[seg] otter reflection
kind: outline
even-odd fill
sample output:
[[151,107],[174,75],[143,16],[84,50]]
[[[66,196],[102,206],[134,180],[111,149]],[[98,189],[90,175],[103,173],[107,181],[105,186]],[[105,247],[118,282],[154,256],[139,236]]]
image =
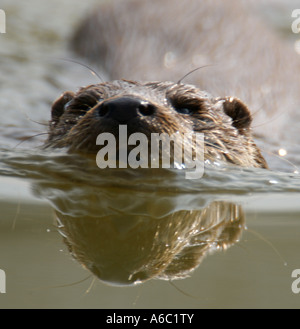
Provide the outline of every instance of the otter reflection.
[[185,277],[198,266],[206,254],[212,251],[226,248],[238,241],[244,226],[244,216],[240,207],[233,204],[221,202],[214,202],[203,210],[187,211],[178,211],[161,218],[150,217],[139,215],[122,213],[103,217],[96,217],[90,216],[75,218],[56,212],[59,222],[59,229],[62,234],[71,254],[83,265],[100,279],[109,283],[123,285],[138,283],[154,278],[171,280]]
[[215,201],[206,206],[198,202],[201,197],[195,194],[179,195],[175,193],[156,191],[142,191],[138,189],[119,188],[113,187],[108,188],[82,185],[67,185],[50,188],[43,183],[36,187],[36,192],[47,197],[55,208],[59,230],[72,256],[101,280],[114,285],[128,285],[140,283],[153,278],[168,280],[185,278],[200,264],[204,257],[213,251],[225,249],[239,240],[245,223],[244,214],[240,206],[225,202]]

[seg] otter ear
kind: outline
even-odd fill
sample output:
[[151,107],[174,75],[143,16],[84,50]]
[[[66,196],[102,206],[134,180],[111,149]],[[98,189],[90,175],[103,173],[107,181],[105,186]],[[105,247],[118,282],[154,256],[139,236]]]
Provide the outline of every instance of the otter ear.
[[65,92],[53,103],[51,113],[51,121],[55,123],[57,123],[59,120],[60,116],[64,113],[65,107],[66,104],[73,99],[75,95],[73,92],[68,91],[66,92]]
[[225,114],[229,116],[232,120],[232,124],[241,134],[245,134],[245,131],[250,128],[251,123],[252,121],[252,117],[250,112],[246,105],[241,101],[237,98],[231,97],[227,97],[218,100],[224,101],[223,102],[223,110]]

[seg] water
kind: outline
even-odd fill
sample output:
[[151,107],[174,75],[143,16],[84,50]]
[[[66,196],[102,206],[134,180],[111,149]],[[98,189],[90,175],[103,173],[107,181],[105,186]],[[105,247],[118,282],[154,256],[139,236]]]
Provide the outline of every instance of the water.
[[[38,147],[44,140],[44,135],[26,140],[30,136],[45,132],[52,101],[64,90],[74,90],[80,86],[98,81],[86,68],[58,59],[75,57],[67,50],[66,41],[76,22],[97,1],[63,1],[39,2],[31,0],[24,3],[2,1],[1,8],[5,10],[7,19],[7,33],[0,35],[1,68],[0,109],[1,114],[0,135],[0,202],[1,206],[0,229],[0,268],[6,272],[6,294],[0,294],[0,308],[22,307],[29,308],[170,308],[299,307],[299,295],[292,292],[292,271],[300,266],[300,223],[300,178],[294,166],[271,157],[273,171],[210,166],[206,166],[204,178],[197,180],[187,180],[182,170],[101,170],[96,167],[94,159],[85,159],[58,151],[53,153],[42,151]],[[295,165],[299,164],[295,145],[292,161]]]

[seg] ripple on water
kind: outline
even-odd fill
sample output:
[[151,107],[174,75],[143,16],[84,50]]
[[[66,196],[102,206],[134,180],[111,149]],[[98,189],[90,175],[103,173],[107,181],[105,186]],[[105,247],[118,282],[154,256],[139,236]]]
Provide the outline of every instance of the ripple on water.
[[206,165],[204,175],[201,179],[186,179],[185,170],[173,169],[168,170],[156,169],[100,169],[96,166],[95,157],[88,158],[77,155],[68,154],[62,151],[24,150],[13,151],[1,149],[0,175],[42,181],[47,181],[65,186],[77,184],[98,187],[105,186],[116,187],[133,190],[135,189],[147,191],[159,191],[171,193],[200,193],[224,195],[246,195],[250,193],[265,193],[278,192],[283,193],[300,192],[300,175],[296,174],[253,168],[243,168],[231,166],[215,165],[210,164]]

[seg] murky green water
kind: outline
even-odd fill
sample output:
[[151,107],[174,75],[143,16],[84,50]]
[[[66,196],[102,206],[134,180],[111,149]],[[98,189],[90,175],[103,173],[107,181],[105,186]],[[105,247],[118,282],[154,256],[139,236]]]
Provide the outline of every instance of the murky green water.
[[85,159],[58,152],[51,153],[47,152],[7,151],[0,167],[2,187],[0,195],[1,205],[1,265],[7,276],[7,293],[0,295],[1,307],[71,307],[146,308],[259,307],[298,307],[298,299],[291,289],[293,270],[299,267],[299,221],[300,209],[299,204],[300,180],[298,175],[257,170],[243,170],[235,168],[207,169],[202,180],[186,180],[183,171],[165,171],[98,169],[92,159]]
[[25,3],[4,1],[0,6],[5,10],[7,18],[7,33],[0,35],[0,111],[1,115],[0,134],[0,268],[6,272],[6,293],[0,293],[0,308],[187,308],[280,307],[299,308],[300,295],[292,292],[292,271],[300,267],[300,176],[293,173],[295,167],[283,165],[285,172],[231,168],[206,168],[204,177],[200,180],[187,180],[182,171],[102,170],[95,167],[94,159],[85,159],[57,152],[50,153],[38,150],[44,135],[24,141],[29,136],[45,132],[45,126],[38,123],[47,123],[51,103],[62,91],[97,81],[85,68],[58,59],[72,56],[67,49],[66,40],[76,21],[97,1],[63,1],[39,2],[31,0]]

